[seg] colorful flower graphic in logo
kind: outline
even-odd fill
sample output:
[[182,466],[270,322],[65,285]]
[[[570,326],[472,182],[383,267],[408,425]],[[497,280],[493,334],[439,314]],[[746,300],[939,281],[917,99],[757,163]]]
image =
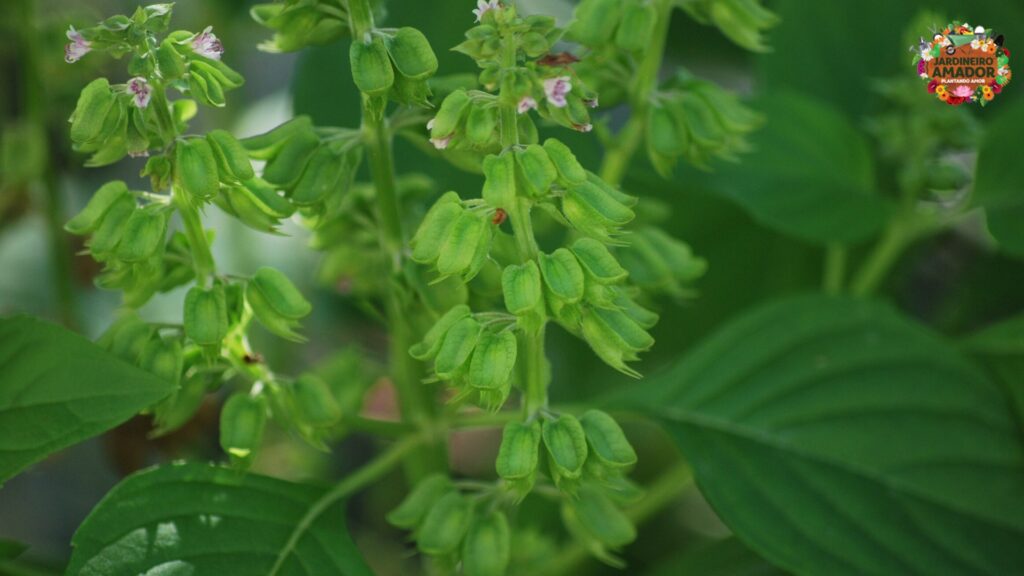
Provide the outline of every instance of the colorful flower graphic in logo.
[[965,103],[977,103],[984,106],[993,100],[1013,78],[1009,63],[1010,52],[1004,45],[1004,35],[993,36],[992,29],[981,26],[973,26],[966,22],[954,21],[932,36],[931,41],[922,37],[918,45],[910,49],[915,52],[913,63],[919,76],[925,81],[927,91],[941,101],[951,105],[959,105]]

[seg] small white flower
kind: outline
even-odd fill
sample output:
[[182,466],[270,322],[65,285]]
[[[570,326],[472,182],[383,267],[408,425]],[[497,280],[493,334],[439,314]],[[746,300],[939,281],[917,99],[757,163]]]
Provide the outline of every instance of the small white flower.
[[1001,66],[997,71],[997,75],[1004,76],[1008,74],[1010,69],[1006,66]]
[[571,79],[568,75],[544,80],[544,90],[548,101],[556,107],[561,108],[567,106],[566,96],[572,89]]
[[975,50],[977,50],[981,47],[981,43],[979,40],[975,39],[970,44],[971,48]]
[[80,32],[76,31],[73,27],[69,27],[69,29],[66,33],[67,38],[71,41],[65,48],[65,61],[68,63],[73,63],[79,60],[86,54],[91,51],[91,42],[85,39]]
[[921,52],[921,56],[922,60],[926,61],[931,61],[933,58],[929,49]]
[[152,88],[146,79],[142,77],[133,77],[127,83],[127,91],[132,96],[134,105],[141,109],[146,108],[150,101],[152,93]]
[[144,150],[142,151],[135,152],[129,151],[128,153],[129,157],[133,158],[148,157],[150,155],[148,150]]
[[517,106],[517,110],[519,114],[523,114],[527,112],[532,109],[537,109],[538,105],[535,99],[529,96],[524,96],[519,102]]
[[223,45],[214,33],[212,33],[212,26],[207,26],[203,32],[195,36],[192,41],[192,48],[194,52],[204,57],[215,60],[220,60],[224,51]]
[[428,131],[432,129],[435,123],[436,118],[431,118],[426,125],[426,128]]
[[926,73],[922,73],[919,75],[922,79],[926,79],[928,78],[928,74]]
[[431,138],[430,141],[435,148],[439,150],[443,150],[447,148],[449,144],[452,137],[450,135],[443,138]]
[[589,123],[585,124],[574,124],[573,128],[580,132],[587,133],[593,130],[593,125]]
[[584,100],[584,102],[588,107],[593,108],[597,108],[599,105],[598,97],[595,96],[594,98],[588,100]]
[[483,16],[488,12],[494,10],[499,10],[500,8],[499,0],[477,0],[477,9],[471,10],[476,17],[475,22],[480,22]]

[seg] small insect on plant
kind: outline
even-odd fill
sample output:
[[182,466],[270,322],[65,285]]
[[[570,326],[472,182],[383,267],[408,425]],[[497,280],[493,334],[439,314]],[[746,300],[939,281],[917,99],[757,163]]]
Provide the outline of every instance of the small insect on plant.
[[[153,4],[67,32],[66,64],[113,59],[115,68],[83,85],[69,122],[71,146],[91,168],[135,158],[140,178],[105,182],[64,226],[97,266],[96,287],[121,294],[119,308],[95,342],[29,317],[0,319],[0,482],[48,455],[142,415],[153,439],[173,436],[214,409],[219,451],[149,467],[123,478],[92,510],[73,536],[67,575],[292,575],[423,574],[479,576],[648,572],[652,551],[678,539],[637,528],[683,497],[737,537],[681,546],[686,554],[657,574],[1011,574],[1022,565],[1024,461],[1018,426],[982,358],[1018,328],[993,327],[955,345],[871,298],[905,249],[962,223],[973,207],[961,194],[972,179],[962,159],[977,149],[978,124],[961,109],[920,106],[922,92],[895,78],[874,87],[885,106],[864,124],[878,142],[874,152],[828,108],[799,94],[766,95],[755,103],[666,59],[671,25],[711,26],[721,42],[756,55],[770,50],[765,35],[780,20],[757,0],[584,0],[546,15],[545,3],[505,0],[458,1],[465,38],[444,47],[388,11],[388,3],[368,0],[285,0],[252,6],[251,17],[267,32],[260,57],[347,47],[316,80],[341,79],[361,111],[358,126],[321,125],[302,113],[256,136],[190,127],[246,89],[220,23],[176,31],[173,4]],[[716,184],[760,223],[824,248],[820,293],[789,296],[745,312],[649,379],[643,359],[662,335],[690,329],[658,322],[681,307],[700,307],[707,261],[678,236],[669,204],[647,193],[647,186],[683,187]],[[268,261],[242,275],[218,258],[226,221],[262,234],[306,237],[320,269],[308,273],[336,290],[316,297]],[[343,346],[332,335],[331,297],[380,327],[351,331]],[[345,473],[288,473],[308,453],[343,466]],[[181,318],[156,322],[146,304],[172,301]],[[439,51],[454,51],[475,73],[448,73]],[[398,150],[414,150],[440,168],[429,175]],[[0,569],[24,547],[0,539]],[[591,394],[584,373],[616,383]],[[993,235],[1005,234],[1005,222],[992,208]],[[277,347],[307,350],[282,363]],[[884,168],[877,184],[869,163],[876,157]],[[874,249],[854,245],[879,234]],[[486,465],[466,466],[468,452]],[[894,200],[873,188],[898,190]]]

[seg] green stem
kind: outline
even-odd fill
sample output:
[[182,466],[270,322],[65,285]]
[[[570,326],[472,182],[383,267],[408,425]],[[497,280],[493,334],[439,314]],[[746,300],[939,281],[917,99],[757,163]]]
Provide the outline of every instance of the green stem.
[[[548,404],[544,348],[545,320],[542,316],[535,322],[521,324],[517,338],[522,357],[523,397],[523,415],[526,420],[531,418]],[[532,225],[530,200],[518,196],[508,210],[508,215],[517,245],[519,261],[523,262],[537,259],[539,251]],[[506,93],[499,94],[500,137],[502,150],[507,150],[519,144],[516,103],[514,95]],[[507,71],[517,67],[518,40],[513,33],[503,37],[502,54],[502,65]]]
[[280,551],[267,576],[274,576],[279,573],[289,555],[293,553],[298,543],[322,514],[338,501],[348,497],[379,479],[398,465],[425,441],[425,437],[421,435],[413,435],[405,438],[397,442],[375,459],[345,478],[322,496],[313,504],[293,530],[285,545]]
[[859,270],[851,285],[851,294],[860,297],[865,297],[873,294],[885,277],[887,273],[916,235],[909,233],[904,222],[897,219],[888,226],[884,234]]
[[[414,333],[408,322],[400,284],[402,261],[405,240],[395,180],[391,133],[385,116],[387,101],[385,97],[374,97],[363,94],[362,99],[362,133],[375,188],[381,248],[387,254],[392,255],[392,268],[385,298],[386,313],[390,332],[389,357],[391,377],[398,395],[403,420],[424,429],[433,429],[436,409],[428,388],[422,385],[423,366],[408,355],[408,350],[415,341]],[[448,466],[443,438],[431,443],[429,449],[420,451],[411,458],[408,471],[414,481],[432,472],[445,470]],[[375,25],[369,0],[349,0],[348,5],[353,41],[364,41],[370,37]]]
[[[646,489],[644,497],[637,503],[625,511],[628,518],[636,525],[641,524],[694,486],[691,468],[684,464],[677,464],[664,473]],[[543,574],[552,575],[575,574],[579,572],[578,565],[590,557],[587,549],[577,542],[562,548],[561,552],[546,564]]]
[[632,108],[629,120],[619,133],[613,140],[617,144],[606,151],[600,172],[602,179],[615,186],[621,184],[636,152],[643,141],[647,114],[651,96],[658,84],[658,75],[662,64],[671,18],[673,4],[671,0],[654,0],[653,4],[657,12],[656,27],[652,35],[650,44],[645,49],[629,92],[630,103]]
[[206,288],[215,272],[215,266],[208,239],[205,233],[198,210],[185,192],[175,187],[172,192],[174,201],[182,220],[193,258],[197,283],[201,288]]
[[836,243],[831,243],[826,247],[826,252],[823,279],[823,288],[826,293],[832,295],[836,295],[842,292],[845,279],[845,272],[847,257],[847,250],[843,245]]

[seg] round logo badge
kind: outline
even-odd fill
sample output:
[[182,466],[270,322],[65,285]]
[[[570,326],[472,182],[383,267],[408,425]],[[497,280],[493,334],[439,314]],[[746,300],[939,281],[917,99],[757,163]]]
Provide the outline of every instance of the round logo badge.
[[977,103],[984,107],[1002,91],[1012,78],[1009,61],[1011,52],[1004,46],[1004,35],[993,35],[992,29],[981,26],[973,27],[965,22],[953,21],[929,39],[921,38],[914,61],[919,76],[926,82],[927,90],[940,100],[951,105],[959,105],[965,103]]

